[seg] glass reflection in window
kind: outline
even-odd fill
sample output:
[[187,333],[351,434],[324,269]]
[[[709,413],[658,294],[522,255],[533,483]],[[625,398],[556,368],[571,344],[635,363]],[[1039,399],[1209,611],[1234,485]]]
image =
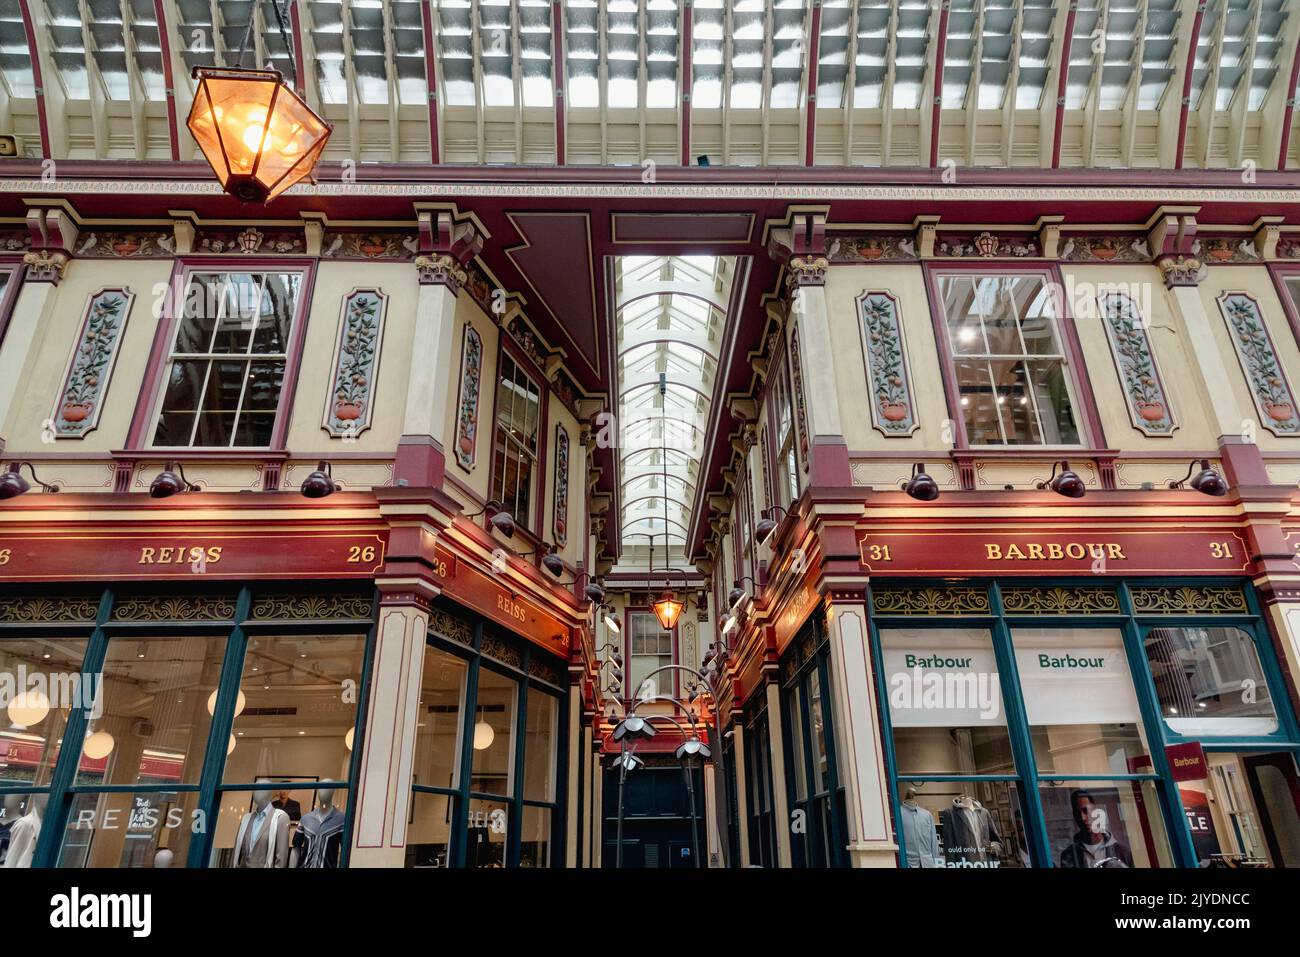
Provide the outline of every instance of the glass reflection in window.
[[1255,644],[1250,635],[1236,627],[1190,627],[1182,628],[1152,628],[1143,639],[1164,722],[1172,731],[1184,735],[1267,735],[1278,731],[1278,722]]
[[4,689],[0,704],[0,785],[47,784],[55,762],[69,711],[75,703],[89,704],[94,694],[94,688],[82,684],[80,674],[87,641],[83,638],[50,637],[29,639],[0,640],[0,674],[11,676],[12,686]]
[[514,681],[487,668],[481,668],[479,676],[477,704],[473,730],[472,791],[509,796],[513,794],[513,778],[514,760],[513,737],[516,717],[517,685]]

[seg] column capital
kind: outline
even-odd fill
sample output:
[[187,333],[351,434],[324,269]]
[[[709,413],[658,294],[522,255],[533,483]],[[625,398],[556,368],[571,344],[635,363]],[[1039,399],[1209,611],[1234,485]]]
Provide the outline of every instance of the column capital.
[[1173,288],[1177,286],[1197,286],[1207,273],[1204,263],[1194,256],[1172,255],[1157,259],[1156,264],[1160,270],[1167,288]]
[[70,255],[63,250],[53,249],[37,249],[26,252],[22,261],[26,269],[24,277],[25,282],[42,282],[57,285],[63,277],[70,261]]
[[419,231],[419,255],[414,259],[421,285],[446,285],[455,295],[460,292],[468,278],[467,266],[482,250],[487,235],[473,216],[458,217],[449,209],[421,210],[418,215]]

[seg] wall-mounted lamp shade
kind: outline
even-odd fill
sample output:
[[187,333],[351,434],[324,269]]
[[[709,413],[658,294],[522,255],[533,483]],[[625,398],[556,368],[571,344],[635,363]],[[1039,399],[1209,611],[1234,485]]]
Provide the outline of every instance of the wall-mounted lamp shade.
[[564,571],[564,564],[562,559],[556,551],[550,551],[541,558],[541,563],[545,570],[555,577],[560,577]]
[[685,606],[679,599],[669,591],[664,591],[652,604],[652,608],[661,626],[666,630],[673,630]]
[[[242,690],[237,693],[235,716],[239,716],[244,711],[246,704],[246,697]],[[214,689],[207,700],[207,709],[210,715],[214,714],[217,695],[217,691]]]
[[584,590],[586,596],[589,601],[596,604],[601,604],[604,600],[605,594],[604,590],[600,585],[593,583],[589,583]]
[[301,494],[306,497],[314,499],[326,497],[339,489],[333,479],[327,462],[320,461],[317,469],[308,475],[301,485]]
[[613,732],[613,738],[615,742],[642,740],[648,740],[654,737],[655,731],[649,720],[641,716],[635,715],[628,715],[615,728]]
[[679,761],[695,757],[707,758],[711,756],[711,749],[695,735],[680,744],[676,750],[676,756]]
[[27,729],[35,726],[45,719],[50,710],[49,699],[38,689],[29,689],[14,696],[7,705],[7,715],[12,725],[18,728]]
[[115,745],[114,737],[107,731],[101,730],[95,732],[87,737],[84,742],[83,751],[86,757],[95,760],[107,757],[112,751]]
[[26,492],[31,488],[30,483],[19,473],[20,463],[13,463],[0,477],[0,500],[12,498]]
[[180,467],[174,462],[168,462],[162,472],[152,481],[149,491],[150,496],[156,498],[165,498],[191,488],[189,484],[178,472]]
[[919,501],[934,501],[940,496],[939,488],[933,478],[926,473],[924,463],[916,463],[913,467],[912,475],[901,488],[907,495]]
[[1224,496],[1228,490],[1228,486],[1225,480],[1215,469],[1211,468],[1208,459],[1201,459],[1201,471],[1191,478],[1189,484],[1193,490],[1212,496]]
[[513,537],[515,533],[515,523],[513,518],[508,512],[502,511],[498,511],[493,514],[489,520],[491,527],[508,539]]
[[491,725],[485,721],[479,720],[474,727],[473,749],[480,751],[485,750],[491,746],[495,738],[495,732]]
[[746,595],[745,591],[737,582],[728,594],[728,603],[731,608],[735,608]]
[[1086,487],[1081,477],[1071,470],[1067,461],[1062,460],[1060,464],[1061,470],[1045,485],[1048,489],[1063,496],[1073,498],[1082,498],[1086,493]]
[[301,180],[313,174],[333,127],[314,112],[285,81],[279,71],[196,66],[192,72],[197,84],[187,126],[225,191],[245,202],[267,202]]
[[616,618],[609,614],[604,614],[603,619],[606,626],[611,632],[616,633],[621,632],[621,625]]
[[768,541],[778,526],[778,522],[770,518],[765,518],[760,521],[755,528],[755,534],[757,542],[760,547],[766,545]]

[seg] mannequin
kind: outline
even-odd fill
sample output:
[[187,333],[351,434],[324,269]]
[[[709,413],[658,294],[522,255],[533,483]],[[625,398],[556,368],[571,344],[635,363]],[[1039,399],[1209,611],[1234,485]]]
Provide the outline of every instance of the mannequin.
[[310,869],[338,868],[345,817],[344,813],[333,805],[335,791],[331,788],[323,788],[317,791],[318,805],[302,817],[293,839],[290,867]]
[[[243,816],[237,833],[232,866],[238,868],[285,868],[288,863],[288,848],[289,816],[285,811],[272,806],[273,792],[267,787],[253,792],[252,797],[254,808]],[[259,778],[257,784],[270,784],[265,778]]]
[[3,865],[4,868],[31,868],[36,844],[40,834],[42,819],[46,804],[46,794],[29,795],[26,813],[12,824],[9,833],[9,844]]
[[977,801],[963,791],[941,814],[946,859],[948,867],[998,867],[1002,844],[991,814]]
[[174,853],[169,849],[164,847],[157,850],[153,860],[153,868],[172,868],[174,860]]
[[901,809],[901,827],[906,850],[907,865],[911,867],[928,868],[944,867],[944,863],[932,813],[917,802],[917,792],[914,786],[909,784],[906,789],[905,797]]
[[12,827],[23,814],[24,808],[25,795],[19,794],[8,794],[4,796],[2,809],[0,809],[0,866],[3,866],[10,842],[10,835]]

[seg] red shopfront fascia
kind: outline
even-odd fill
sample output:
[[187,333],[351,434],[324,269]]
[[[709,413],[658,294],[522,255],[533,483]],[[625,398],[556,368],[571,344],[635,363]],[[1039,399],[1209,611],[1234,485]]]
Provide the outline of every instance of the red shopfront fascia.
[[1241,575],[1251,570],[1250,554],[1245,536],[1237,527],[1192,529],[1155,525],[1148,527],[1051,529],[991,528],[978,529],[858,530],[858,547],[861,566],[873,576],[930,576],[969,575],[993,577],[1019,574],[1075,576],[1088,575],[1121,576],[1162,575]]
[[[387,526],[364,526],[352,528],[269,528],[259,531],[165,529],[147,532],[28,530],[0,533],[0,582],[168,581],[208,579],[250,581],[283,579],[304,580],[374,579],[386,567],[389,533]],[[498,582],[497,577],[479,570],[439,544],[434,550],[433,577],[445,595],[556,654],[568,657],[571,630],[561,621]]]

